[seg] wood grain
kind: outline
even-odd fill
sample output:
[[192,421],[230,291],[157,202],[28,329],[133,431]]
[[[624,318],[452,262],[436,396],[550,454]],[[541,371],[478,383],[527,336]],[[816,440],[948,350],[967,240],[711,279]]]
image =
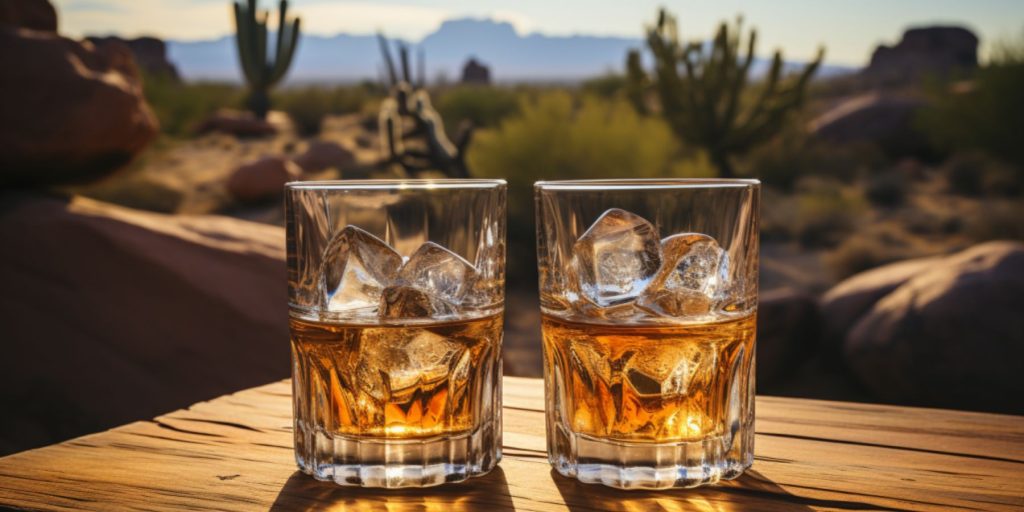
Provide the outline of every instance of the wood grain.
[[625,492],[580,484],[553,474],[545,458],[542,381],[507,377],[504,383],[504,460],[492,474],[466,483],[415,491],[377,491],[343,488],[317,482],[296,471],[292,453],[290,388],[287,382],[279,382],[229,395],[156,418],[0,459],[0,505],[17,508],[51,510],[183,510],[367,510],[466,511],[471,510],[568,511],[802,510],[1024,510],[1024,417],[887,406],[765,397],[757,398],[756,463],[742,478],[715,487],[667,492]]

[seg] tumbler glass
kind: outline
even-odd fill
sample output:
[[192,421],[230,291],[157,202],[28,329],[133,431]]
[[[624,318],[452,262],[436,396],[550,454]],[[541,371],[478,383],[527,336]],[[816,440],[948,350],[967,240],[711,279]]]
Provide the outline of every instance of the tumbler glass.
[[759,183],[755,180],[598,180],[537,182],[536,189],[538,256],[542,319],[548,453],[550,463],[563,476],[623,489],[691,487],[737,477],[752,464],[754,435],[754,358],[758,276]]
[[384,487],[420,487],[460,481],[489,472],[501,458],[501,353],[504,295],[506,184],[501,180],[363,180],[288,183],[286,189],[288,279],[292,366],[295,458],[300,469],[318,479],[351,486]]

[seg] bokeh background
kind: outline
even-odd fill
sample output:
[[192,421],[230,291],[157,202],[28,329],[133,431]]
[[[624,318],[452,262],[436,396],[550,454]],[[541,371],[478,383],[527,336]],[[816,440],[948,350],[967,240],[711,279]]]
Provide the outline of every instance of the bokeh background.
[[428,177],[499,177],[510,182],[505,373],[540,377],[541,368],[531,183],[540,179],[751,176],[763,181],[758,371],[759,393],[1024,414],[1024,5],[1013,1],[826,3],[797,0],[781,2],[628,2],[370,2],[185,0],[5,0],[0,6],[0,270],[3,355],[0,359],[0,455],[137,420],[289,375],[282,185],[290,180]]

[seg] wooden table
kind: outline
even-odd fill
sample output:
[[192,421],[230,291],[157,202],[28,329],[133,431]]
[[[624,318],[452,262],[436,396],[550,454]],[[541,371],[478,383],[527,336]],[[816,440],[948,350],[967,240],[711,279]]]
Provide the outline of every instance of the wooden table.
[[553,474],[545,458],[542,382],[536,379],[506,378],[504,396],[504,459],[493,473],[466,483],[421,490],[383,491],[342,488],[314,481],[296,470],[292,455],[290,385],[279,382],[226,396],[156,418],[0,459],[0,504],[17,508],[59,510],[174,509],[207,510],[307,510],[330,508],[341,510],[493,511],[602,510],[638,511],[657,510],[914,510],[943,509],[1024,510],[1024,417],[768,397],[757,398],[756,463],[742,478],[716,487],[666,492],[627,492],[580,484]]

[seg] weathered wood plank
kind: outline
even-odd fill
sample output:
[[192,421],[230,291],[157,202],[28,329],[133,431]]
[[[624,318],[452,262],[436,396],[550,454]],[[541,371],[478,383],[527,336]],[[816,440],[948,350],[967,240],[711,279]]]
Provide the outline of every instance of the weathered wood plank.
[[203,510],[307,510],[325,508],[344,510],[466,510],[569,511],[794,510],[842,509],[863,510],[1024,510],[1024,417],[768,397],[757,398],[757,458],[752,470],[736,481],[709,488],[668,492],[623,492],[580,484],[552,473],[545,455],[542,381],[507,377],[504,382],[504,458],[498,471],[467,483],[416,491],[355,490],[319,483],[296,471],[292,455],[290,388],[286,382],[274,383],[202,403],[143,422],[0,459],[0,506],[45,510],[180,509]]

